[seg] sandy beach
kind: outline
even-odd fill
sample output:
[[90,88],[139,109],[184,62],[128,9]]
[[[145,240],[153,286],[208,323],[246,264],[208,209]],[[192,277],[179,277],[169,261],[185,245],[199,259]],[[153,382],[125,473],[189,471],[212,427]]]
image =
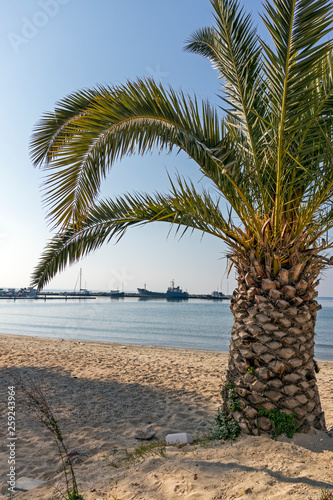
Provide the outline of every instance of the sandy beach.
[[[6,499],[8,465],[7,434],[7,387],[13,384],[13,376],[26,378],[28,373],[34,380],[41,379],[49,388],[54,411],[73,458],[79,489],[85,500],[171,500],[179,498],[210,500],[266,500],[290,498],[320,500],[321,489],[333,489],[333,362],[319,361],[318,383],[327,426],[332,432],[313,432],[307,435],[297,434],[292,440],[282,437],[275,441],[269,437],[243,436],[232,442],[202,442],[182,447],[168,446],[163,457],[156,448],[153,457],[148,454],[131,461],[123,459],[142,443],[134,437],[137,431],[153,428],[156,432],[155,440],[164,440],[167,433],[190,432],[196,440],[210,433],[220,402],[220,388],[226,368],[227,354],[223,353],[180,349],[76,341],[7,335],[0,335],[1,393],[1,412],[0,499]],[[50,433],[31,417],[20,401],[20,391],[16,393],[16,420],[17,436],[16,457],[17,479],[24,477],[45,481],[43,485],[26,492],[16,492],[14,498],[25,500],[50,500],[59,497],[56,488],[64,491],[64,483],[58,455]]]

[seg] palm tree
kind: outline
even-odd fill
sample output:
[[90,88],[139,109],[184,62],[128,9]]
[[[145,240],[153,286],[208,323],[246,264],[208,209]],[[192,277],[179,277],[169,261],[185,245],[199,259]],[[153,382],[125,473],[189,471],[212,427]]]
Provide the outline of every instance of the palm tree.
[[[306,432],[311,426],[324,430],[325,424],[316,383],[314,353],[314,329],[317,311],[320,307],[316,301],[319,273],[331,262],[327,254],[332,245],[324,236],[333,225],[331,198],[333,193],[333,68],[332,42],[326,40],[333,17],[330,0],[271,0],[265,3],[263,21],[272,40],[270,44],[262,40],[237,0],[211,0],[216,26],[195,31],[187,43],[186,50],[203,55],[210,60],[222,79],[224,107],[222,115],[208,103],[149,79],[139,79],[121,86],[99,87],[74,93],[59,102],[53,112],[44,115],[35,129],[31,147],[34,164],[43,166],[47,173],[45,185],[50,220],[59,231],[48,243],[33,274],[33,285],[42,288],[58,271],[112,239],[122,237],[129,227],[159,221],[167,222],[177,229],[194,229],[219,237],[227,246],[230,260],[237,270],[238,286],[233,295],[231,307],[234,317],[227,378],[234,390],[225,392],[224,408],[244,432],[270,431],[270,420],[260,414],[259,408],[296,414],[300,428]],[[115,199],[96,201],[101,182],[114,162],[127,155],[150,152],[157,147],[162,151],[182,150],[198,164],[203,175],[209,178],[219,195],[215,198],[206,190],[198,191],[193,183],[177,176],[167,194],[126,194]],[[238,398],[237,410],[229,401]]]

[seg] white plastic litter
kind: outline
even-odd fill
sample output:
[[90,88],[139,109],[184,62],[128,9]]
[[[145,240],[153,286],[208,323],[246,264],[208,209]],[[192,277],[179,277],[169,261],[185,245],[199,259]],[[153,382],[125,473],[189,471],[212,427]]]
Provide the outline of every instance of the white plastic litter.
[[15,490],[22,491],[28,491],[40,485],[45,483],[45,481],[43,481],[31,478],[22,477],[16,481]]
[[166,444],[185,444],[189,443],[190,445],[193,441],[193,438],[191,434],[183,432],[185,433],[182,433],[168,434],[166,437]]

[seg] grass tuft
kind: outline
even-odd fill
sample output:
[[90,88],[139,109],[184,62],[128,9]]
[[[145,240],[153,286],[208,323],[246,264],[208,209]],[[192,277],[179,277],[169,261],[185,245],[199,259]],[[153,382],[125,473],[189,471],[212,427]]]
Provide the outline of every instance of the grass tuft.
[[117,469],[123,465],[129,467],[134,464],[141,460],[143,460],[148,457],[152,457],[154,458],[157,456],[164,458],[166,457],[166,444],[162,441],[154,441],[152,442],[143,442],[141,445],[130,452],[126,448],[124,452],[125,454],[124,456],[120,456],[121,450],[117,450],[117,448],[114,448],[111,453],[112,459],[108,461],[107,465]]
[[49,402],[49,398],[47,395],[47,389],[41,378],[37,383],[28,376],[27,378],[28,382],[24,383],[22,379],[16,381],[17,385],[22,390],[26,406],[35,419],[49,430],[53,437],[56,443],[58,453],[61,460],[62,468],[65,476],[66,488],[66,495],[60,494],[64,500],[84,500],[84,497],[79,493],[72,462],[65,443],[60,427]]

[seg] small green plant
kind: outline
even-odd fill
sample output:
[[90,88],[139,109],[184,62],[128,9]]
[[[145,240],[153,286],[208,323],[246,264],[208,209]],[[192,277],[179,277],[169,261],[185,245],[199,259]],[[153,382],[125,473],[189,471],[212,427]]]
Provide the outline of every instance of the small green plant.
[[[111,493],[111,499],[114,500],[121,500],[115,493],[115,495]],[[114,487],[111,489],[115,488],[113,489],[117,489],[118,485],[118,483],[116,480]]]
[[[321,491],[321,495],[319,500],[332,500],[333,498],[333,490],[326,490],[326,489]],[[310,496],[308,500],[314,500]]]
[[223,401],[226,402],[228,412],[233,413],[233,412],[241,410],[241,407],[239,399],[237,397],[236,392],[236,388],[234,383],[233,380],[228,380],[226,384],[222,390],[222,393]]
[[114,468],[117,468],[124,464],[127,467],[148,456],[154,457],[159,456],[164,458],[166,455],[166,444],[161,441],[155,441],[151,442],[143,442],[139,447],[134,449],[132,452],[128,452],[126,448],[125,452],[125,456],[121,457],[114,456],[120,452],[116,449],[112,450],[112,454],[113,456],[112,460],[108,462],[108,465]]
[[257,377],[258,377],[258,373],[255,371],[255,367],[253,366],[249,366],[245,369],[245,373],[249,373]]
[[259,411],[257,415],[267,417],[271,421],[275,440],[279,435],[286,434],[287,438],[292,438],[295,433],[299,432],[299,426],[296,419],[297,415],[294,413],[288,414],[276,409],[271,411],[268,410],[260,406]]
[[326,490],[322,490],[320,500],[329,500],[333,499],[333,493],[332,489],[331,491],[324,489]]
[[166,455],[166,444],[161,441],[153,442],[150,443],[144,442],[137,448],[132,452],[126,452],[126,457],[123,462],[128,465],[135,463],[139,460],[143,459],[147,456],[152,456],[153,458],[157,455],[164,458]]
[[113,448],[109,455],[103,455],[103,457],[106,461],[107,459],[107,465],[113,467],[113,468],[117,468],[119,467],[119,463],[118,459],[119,458],[114,456],[120,451],[116,448]]
[[240,428],[238,422],[234,419],[232,415],[223,410],[221,410],[218,414],[215,419],[216,426],[213,431],[212,435],[214,439],[223,440],[235,440],[240,433]]
[[228,439],[235,440],[240,433],[240,427],[238,423],[235,419],[232,414],[237,411],[241,411],[241,405],[236,393],[236,388],[233,380],[228,380],[223,388],[221,392],[223,401],[223,404],[215,419],[216,426],[212,433],[213,439],[226,440]]
[[212,441],[214,441],[215,437],[211,434],[206,434],[208,435],[204,435],[194,440],[192,444],[195,446],[195,445],[203,447],[207,447],[207,446],[211,445]]
[[84,497],[81,495],[75,492],[69,492],[71,493],[67,493],[67,496],[63,498],[65,498],[65,500],[84,500]]
[[37,384],[28,375],[28,384],[24,384],[21,378],[16,384],[22,389],[27,408],[32,412],[36,419],[50,431],[55,440],[65,476],[67,496],[61,494],[64,500],[84,500],[83,496],[79,494],[73,466],[71,459],[64,441],[63,436],[58,423],[54,415],[43,387],[43,383],[41,379]]

